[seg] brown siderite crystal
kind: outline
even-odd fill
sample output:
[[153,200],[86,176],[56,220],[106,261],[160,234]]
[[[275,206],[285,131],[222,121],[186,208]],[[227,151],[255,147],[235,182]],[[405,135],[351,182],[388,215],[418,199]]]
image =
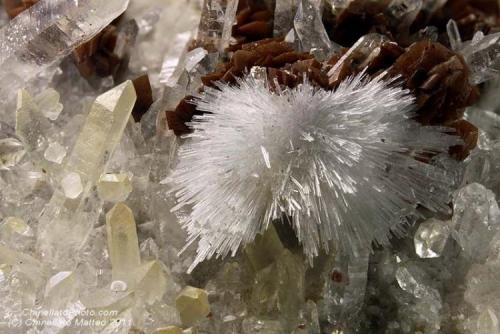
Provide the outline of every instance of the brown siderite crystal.
[[273,33],[273,12],[267,7],[265,3],[256,1],[240,0],[238,3],[238,8],[236,14],[236,21],[232,31],[232,35],[236,42],[234,45],[229,46],[228,50],[233,51],[240,49],[242,45],[250,42],[272,37]]
[[[406,49],[399,46],[394,42],[384,41],[367,55],[360,50],[354,50],[346,60],[341,57],[348,51],[345,49],[339,54],[333,55],[330,59],[322,63],[315,59],[311,54],[294,51],[291,45],[280,39],[266,39],[242,45],[232,56],[228,62],[219,65],[218,70],[201,78],[204,86],[213,86],[216,81],[233,83],[255,65],[264,69],[272,90],[276,84],[292,88],[306,79],[313,84],[324,89],[335,89],[339,83],[347,77],[365,70],[367,75],[374,76],[386,71],[390,77],[399,77],[404,87],[410,90],[416,99],[417,120],[426,125],[444,125],[456,129],[456,133],[464,139],[465,144],[452,149],[453,156],[462,160],[475,145],[477,138],[477,130],[473,125],[462,119],[464,109],[476,101],[479,95],[479,90],[468,82],[469,71],[461,56],[438,43],[426,40],[414,43]],[[168,127],[177,135],[187,134],[190,130],[186,124],[195,115],[200,113],[191,102],[192,96],[188,96],[181,101],[175,110],[167,112]],[[342,59],[337,76],[332,80],[329,71]]]
[[392,76],[400,75],[404,81],[404,85],[416,96],[418,119],[422,124],[447,124],[461,118],[465,107],[474,103],[480,95],[477,87],[471,85],[468,80],[469,76],[468,68],[461,56],[438,43],[426,41],[421,41],[410,46],[404,54],[399,57],[389,71]]
[[117,27],[112,23],[88,42],[84,43],[73,51],[73,60],[79,71],[82,76],[87,78],[92,76],[95,74],[101,77],[105,77],[114,74],[120,65],[121,59],[113,52],[116,45],[118,32],[117,31]]
[[352,46],[359,38],[369,33],[380,33],[392,37],[392,29],[389,19],[385,14],[389,1],[378,1],[353,0],[346,8],[335,14],[327,11],[324,16],[324,23],[330,39],[339,44],[346,47]]
[[8,15],[11,19],[15,17],[21,13],[23,11],[29,8],[38,2],[38,0],[4,0],[3,3],[4,8]]
[[451,156],[459,160],[463,160],[469,155],[470,151],[476,147],[478,140],[479,136],[479,132],[477,128],[472,124],[465,120],[462,119],[454,121],[446,125],[456,130],[455,134],[461,137],[464,144],[451,147],[449,152]]
[[421,28],[425,25],[432,25],[437,27],[442,32],[446,32],[446,25],[450,19],[456,20],[461,36],[463,40],[470,40],[476,31],[481,31],[486,34],[497,30],[500,25],[500,3],[496,0],[449,0],[426,20],[421,17],[417,19],[414,25]]
[[139,122],[144,114],[145,114],[153,103],[153,98],[151,85],[147,74],[143,74],[132,81],[137,95],[137,99],[135,103],[134,107],[132,111],[132,115],[135,121]]
[[347,7],[336,13],[326,10],[324,17],[324,23],[330,38],[337,43],[346,47],[351,46],[360,38],[366,34],[375,32],[385,35],[400,45],[407,46],[412,43],[411,35],[429,26],[435,26],[439,35],[439,41],[448,46],[446,26],[451,18],[456,21],[463,40],[470,40],[476,31],[483,31],[485,34],[497,30],[500,25],[500,6],[497,0],[448,0],[441,7],[433,8],[424,4],[411,24],[403,24],[392,16],[390,6],[392,1],[382,0],[376,1],[352,0]]

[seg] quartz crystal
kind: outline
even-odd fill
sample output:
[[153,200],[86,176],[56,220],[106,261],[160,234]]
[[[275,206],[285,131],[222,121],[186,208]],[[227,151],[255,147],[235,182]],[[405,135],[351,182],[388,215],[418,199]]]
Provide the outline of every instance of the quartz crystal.
[[83,191],[83,188],[82,181],[79,174],[75,172],[71,172],[66,175],[65,175],[61,181],[61,186],[65,196],[70,199],[74,199],[78,198]]
[[[365,334],[500,334],[500,130],[498,6],[495,0],[264,0],[2,0],[0,4],[0,80],[0,320],[0,333],[17,334]],[[450,158],[465,143],[468,151]]]
[[420,224],[415,234],[414,239],[415,250],[418,256],[422,258],[435,258],[441,256],[451,231],[450,224],[451,226],[451,221],[443,221],[433,218],[432,218]]
[[128,174],[122,173],[116,174],[109,173],[101,175],[101,176],[97,184],[97,190],[100,198],[105,201],[116,202],[120,202],[125,201],[128,196],[132,190],[132,186],[130,178]]
[[50,88],[43,91],[39,94],[35,96],[34,101],[38,106],[43,114],[43,115],[51,120],[56,120],[61,112],[64,106],[60,103],[60,97],[59,93],[55,90]]
[[200,21],[200,25],[198,29],[198,34],[196,39],[203,45],[208,46],[212,45],[214,47],[219,51],[223,51],[229,44],[232,28],[235,21],[236,10],[238,5],[238,0],[230,0],[226,1],[214,0],[203,0],[203,8]]
[[327,34],[324,26],[321,20],[320,6],[320,2],[313,0],[298,0],[298,9],[294,19],[294,28],[300,42],[303,50],[311,50],[320,57],[325,58],[333,51],[339,47],[330,41]]
[[470,81],[475,84],[479,84],[498,77],[500,69],[500,58],[499,54],[500,50],[500,33],[493,33],[486,35],[481,31],[477,31],[472,40],[464,42],[463,43],[456,23],[454,20],[450,20],[447,25],[447,31],[451,46],[455,50],[462,54],[471,71]]
[[97,219],[101,203],[93,197],[92,188],[106,168],[111,156],[119,142],[129,118],[136,99],[136,94],[131,80],[126,82],[97,97],[78,135],[75,143],[63,166],[63,178],[61,182],[62,190],[56,190],[51,199],[47,204],[39,221],[38,247],[44,257],[50,258],[55,266],[62,268],[68,268],[74,260],[70,260],[71,256],[69,249],[77,250],[81,247],[91,229],[93,223],[92,219]]
[[184,288],[176,298],[176,306],[180,314],[181,319],[183,324],[188,327],[194,325],[196,322],[205,317],[210,313],[210,307],[208,301],[208,296],[207,292],[201,289],[189,286]]
[[106,221],[108,244],[112,268],[112,273],[113,281],[122,281],[127,283],[127,285],[134,285],[133,276],[131,274],[140,264],[140,257],[137,234],[134,217],[132,211],[124,203],[118,203],[106,214]]
[[454,230],[452,234],[467,255],[473,259],[479,260],[483,259],[487,256],[488,246],[494,235],[499,229],[500,223],[500,211],[494,193],[477,183],[473,183],[459,190],[454,196],[453,204],[454,212],[452,223]]
[[67,55],[77,46],[87,41],[100,31],[125,10],[129,0],[91,1],[44,0],[37,3],[19,15],[0,31],[0,43],[1,47],[0,58],[0,80],[10,83],[0,87],[0,95],[3,102],[10,99],[15,91],[20,88],[28,81],[47,68]]
[[67,153],[66,148],[57,142],[53,142],[48,145],[46,151],[45,149],[44,155],[45,159],[51,162],[58,163],[56,164],[61,164],[63,160]]
[[23,157],[26,153],[24,145],[21,141],[14,137],[9,137],[0,139],[0,170],[7,170],[11,168],[17,164]]

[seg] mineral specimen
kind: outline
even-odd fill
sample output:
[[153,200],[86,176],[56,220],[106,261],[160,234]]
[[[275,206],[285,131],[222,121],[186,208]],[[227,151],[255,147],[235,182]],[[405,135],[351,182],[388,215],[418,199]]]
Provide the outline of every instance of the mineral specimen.
[[45,0],[38,2],[12,20],[7,26],[3,27],[0,33],[0,43],[1,47],[0,58],[0,79],[10,83],[0,88],[0,95],[3,101],[11,99],[14,92],[35,76],[67,55],[77,46],[91,38],[118,16],[127,8],[128,0],[116,0],[103,2],[97,1],[68,1],[64,0],[50,1]]
[[193,287],[188,286],[182,290],[176,299],[176,306],[180,314],[181,319],[183,324],[188,327],[193,325],[202,318],[207,316],[210,312],[210,307],[208,303],[208,295],[204,290]]
[[129,175],[121,173],[122,174],[112,174],[108,173],[101,176],[97,184],[97,190],[100,198],[105,201],[116,202],[120,202],[125,201],[128,196],[132,190],[132,186],[130,180]]
[[446,171],[415,160],[408,152],[421,159],[429,152],[448,152],[448,147],[457,143],[457,138],[444,134],[442,128],[422,127],[411,119],[414,100],[404,91],[379,77],[367,82],[361,75],[341,83],[336,91],[330,92],[315,88],[306,82],[293,89],[271,94],[265,82],[248,77],[238,82],[237,87],[220,84],[217,89],[207,88],[205,94],[195,101],[197,108],[208,113],[194,118],[195,131],[188,142],[179,151],[179,164],[173,175],[175,193],[180,207],[192,205],[191,215],[182,220],[189,233],[188,244],[200,237],[197,257],[193,266],[205,259],[236,252],[240,245],[254,239],[256,234],[266,229],[271,221],[283,217],[291,217],[292,225],[310,260],[317,255],[320,248],[328,249],[331,241],[350,256],[357,257],[369,247],[372,239],[386,244],[390,229],[397,234],[406,215],[413,214],[417,203],[435,212],[446,212],[449,193]]
[[[71,256],[68,252],[69,246],[73,249],[78,249],[86,238],[91,227],[88,214],[92,216],[99,212],[99,203],[93,199],[91,190],[103,172],[116,146],[119,142],[129,118],[136,99],[136,95],[132,82],[128,81],[103,94],[96,99],[80,132],[71,153],[67,158],[62,172],[61,189],[56,189],[51,199],[47,204],[39,221],[38,247],[43,256],[51,260],[54,266],[62,268],[72,267],[72,261],[67,261]],[[90,210],[81,204],[91,200]]]
[[2,0],[0,14],[0,100],[0,333],[215,334],[343,334],[487,334],[500,333],[500,210],[500,149],[499,50],[500,6],[497,0],[204,0]]

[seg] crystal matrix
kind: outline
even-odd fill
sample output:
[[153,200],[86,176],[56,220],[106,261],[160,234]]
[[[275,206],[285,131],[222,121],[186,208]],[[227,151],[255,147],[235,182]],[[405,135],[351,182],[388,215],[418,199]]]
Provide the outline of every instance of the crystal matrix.
[[49,66],[60,60],[71,52],[75,47],[91,38],[125,10],[128,4],[128,0],[97,1],[93,0],[84,1],[70,0],[42,0],[19,15],[0,31],[0,80],[10,83],[0,88],[0,96],[2,101],[9,100],[14,92]]
[[0,333],[157,334],[434,334],[500,334],[499,254],[500,134],[498,89],[500,6],[497,0],[337,0],[329,1],[307,0],[122,0],[0,0],[0,116]]

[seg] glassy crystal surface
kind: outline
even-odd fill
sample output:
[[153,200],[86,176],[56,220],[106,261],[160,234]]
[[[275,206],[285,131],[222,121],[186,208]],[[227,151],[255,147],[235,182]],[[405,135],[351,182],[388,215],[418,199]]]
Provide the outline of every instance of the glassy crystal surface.
[[50,88],[43,91],[39,94],[35,96],[34,101],[38,106],[41,110],[42,114],[51,120],[56,120],[61,112],[64,106],[60,103],[60,97],[59,93],[55,90]]
[[23,143],[18,139],[14,137],[8,137],[0,139],[0,170],[8,170],[17,164],[22,158],[26,152]]
[[7,25],[0,30],[0,79],[10,84],[0,87],[0,96],[3,101],[9,100],[15,91],[22,87],[29,80],[33,78],[49,66],[60,60],[67,55],[77,46],[90,39],[124,11],[128,4],[128,0],[113,0],[104,2],[95,0],[83,1],[51,0],[53,1],[40,1],[20,14]]
[[100,198],[105,201],[116,202],[120,202],[125,200],[128,196],[132,190],[132,184],[129,175],[124,173],[115,174],[111,173],[106,173],[101,176],[97,184],[97,190]]
[[61,181],[61,185],[63,192],[66,197],[70,199],[74,199],[78,198],[83,191],[83,186],[82,181],[79,174],[74,172],[71,172],[64,176],[62,180]]
[[471,41],[463,42],[461,41],[460,34],[454,21],[450,21],[447,25],[450,42],[453,48],[462,54],[470,69],[471,70],[470,81],[475,84],[479,84],[492,79],[498,78],[498,74],[500,70],[500,33],[493,33],[485,35],[480,31],[476,32],[473,39]]
[[500,211],[494,195],[492,191],[477,183],[473,183],[459,190],[454,196],[453,204],[454,214],[452,220],[452,225],[454,229],[452,235],[457,241],[467,255],[473,259],[479,260],[487,257],[488,246],[496,231],[498,231],[500,222]]
[[61,164],[65,157],[67,153],[66,148],[57,142],[53,142],[48,145],[46,151],[45,149],[44,155],[45,159],[51,162],[58,163],[56,164]]
[[136,99],[136,94],[131,80],[126,82],[101,95],[95,100],[83,125],[76,139],[75,143],[62,168],[61,190],[56,190],[44,210],[39,222],[38,248],[44,257],[51,259],[52,263],[60,268],[69,268],[75,259],[71,260],[70,249],[76,250],[80,248],[91,230],[93,223],[93,219],[97,219],[101,204],[94,194],[92,189],[105,169],[112,155],[122,136]]
[[294,20],[294,28],[301,45],[304,50],[312,50],[316,53],[321,53],[325,58],[338,47],[329,39],[322,21],[321,19],[320,2],[313,0],[298,0],[298,8]]
[[422,258],[435,258],[441,256],[451,231],[450,227],[451,223],[450,221],[443,221],[433,218],[432,218],[421,223],[415,233],[414,238],[415,251],[418,256]]
[[210,306],[208,302],[208,296],[207,292],[201,289],[189,286],[184,288],[176,298],[176,307],[180,314],[181,320],[184,325],[188,327],[194,325],[196,322],[205,317],[210,313]]
[[111,261],[113,281],[121,281],[125,282],[129,285],[134,285],[135,283],[132,273],[141,263],[140,258],[139,245],[134,217],[131,209],[122,203],[117,203],[106,215],[106,226],[109,252]]

